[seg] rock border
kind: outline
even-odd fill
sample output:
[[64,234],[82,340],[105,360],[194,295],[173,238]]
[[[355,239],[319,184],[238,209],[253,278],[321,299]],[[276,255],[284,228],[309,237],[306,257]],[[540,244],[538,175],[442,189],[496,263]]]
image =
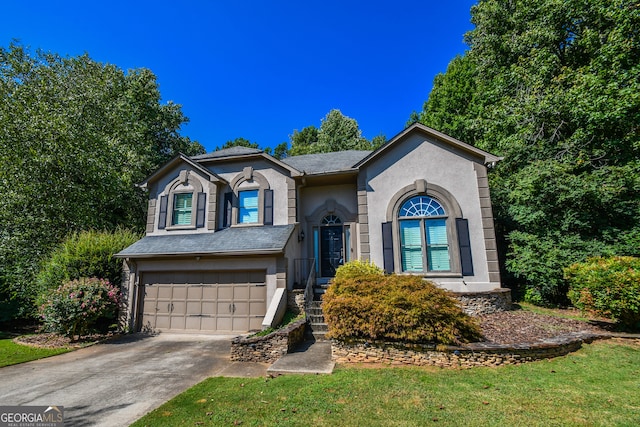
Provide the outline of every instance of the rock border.
[[588,332],[577,332],[563,335],[533,343],[515,344],[500,344],[484,342],[471,343],[459,346],[437,346],[433,344],[407,344],[392,342],[356,340],[346,341],[332,340],[332,358],[337,363],[363,363],[388,364],[394,366],[434,366],[446,368],[469,368],[483,366],[496,367],[506,365],[514,365],[561,356],[574,352],[581,348],[583,343],[590,343],[597,339],[613,338],[617,334],[596,334]]
[[293,350],[296,346],[304,341],[304,335],[307,322],[306,318],[291,323],[284,327],[264,336],[240,336],[233,339],[231,345],[231,361],[256,362],[263,362],[272,363]]

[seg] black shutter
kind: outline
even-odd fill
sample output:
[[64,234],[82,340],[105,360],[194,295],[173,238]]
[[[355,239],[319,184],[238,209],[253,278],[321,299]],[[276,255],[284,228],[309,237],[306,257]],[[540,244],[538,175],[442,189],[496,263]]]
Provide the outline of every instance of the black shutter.
[[232,210],[233,192],[227,192],[224,196],[224,213],[223,226],[224,228],[229,227],[231,226],[232,214]]
[[158,229],[165,229],[167,220],[167,218],[168,196],[164,195],[166,196],[161,196],[160,201],[160,208],[158,225]]
[[456,223],[460,255],[461,267],[463,276],[470,276],[474,275],[469,231],[468,220],[461,218],[457,218]]
[[196,228],[201,228],[205,226],[205,215],[206,197],[206,193],[202,192],[198,193],[197,201],[196,224]]
[[386,222],[382,224],[382,235],[383,249],[384,269],[386,274],[392,274],[394,271],[393,239],[392,228],[392,222]]
[[264,189],[264,210],[263,225],[273,225],[273,190],[269,189]]

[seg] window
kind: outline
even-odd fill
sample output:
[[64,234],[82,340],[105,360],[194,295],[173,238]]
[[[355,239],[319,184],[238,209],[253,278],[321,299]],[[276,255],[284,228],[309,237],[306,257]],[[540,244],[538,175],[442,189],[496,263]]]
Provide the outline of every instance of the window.
[[399,220],[402,270],[409,272],[440,271],[451,271],[451,265],[449,253],[449,244],[447,234],[447,217],[443,206],[436,200],[427,196],[415,196],[403,203],[399,212]]
[[259,190],[240,191],[238,194],[239,207],[238,212],[238,223],[243,224],[258,223],[259,219],[258,215],[259,209]]
[[172,225],[191,225],[192,217],[192,201],[193,195],[190,193],[179,193],[174,195],[173,208],[172,221]]

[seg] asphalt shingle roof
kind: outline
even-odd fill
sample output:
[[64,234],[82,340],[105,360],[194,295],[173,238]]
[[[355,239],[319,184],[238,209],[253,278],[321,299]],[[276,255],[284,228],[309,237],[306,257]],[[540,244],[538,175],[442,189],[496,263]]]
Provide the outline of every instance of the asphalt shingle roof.
[[274,252],[275,253],[282,252],[295,227],[294,225],[276,226],[234,227],[210,233],[186,234],[175,234],[156,236],[146,236],[115,255],[121,257],[142,257],[163,255],[212,254],[218,254]]
[[372,151],[365,151],[350,150],[346,151],[312,154],[288,157],[282,160],[282,162],[300,171],[310,174],[316,174],[345,171],[352,169],[353,166],[369,155]]
[[256,154],[262,153],[263,150],[252,148],[239,146],[232,147],[215,151],[205,154],[196,156],[192,156],[191,159],[196,160],[201,160],[219,158],[238,156]]

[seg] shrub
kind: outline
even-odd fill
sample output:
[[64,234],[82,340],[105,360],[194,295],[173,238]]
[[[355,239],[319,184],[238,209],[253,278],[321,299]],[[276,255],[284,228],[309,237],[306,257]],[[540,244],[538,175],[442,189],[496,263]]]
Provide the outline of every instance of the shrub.
[[339,280],[355,278],[370,275],[384,275],[384,271],[369,261],[353,260],[339,267],[336,271],[334,280]]
[[640,258],[634,257],[596,257],[588,259],[587,262],[574,264],[564,270],[565,277],[569,284],[568,296],[574,305],[581,310],[611,318],[627,327],[640,328]]
[[68,282],[54,290],[47,293],[42,304],[39,309],[40,314],[46,330],[63,334],[70,337],[85,335],[96,330],[101,325],[109,325],[115,322],[120,301],[120,294],[117,287],[113,286],[106,280],[94,278],[82,278]]
[[57,288],[65,282],[84,277],[99,277],[107,280],[114,285],[119,287],[121,283],[122,269],[122,260],[113,257],[113,255],[140,239],[138,234],[125,229],[118,229],[112,232],[102,231],[85,231],[71,235],[56,249],[52,253],[44,263],[38,275],[36,280],[41,293]]
[[476,340],[481,337],[481,331],[476,321],[464,313],[452,297],[434,284],[416,276],[407,276],[370,274],[364,276],[344,279],[337,276],[324,295],[323,311],[329,328],[329,336],[338,339],[357,338],[406,342],[451,344]]

